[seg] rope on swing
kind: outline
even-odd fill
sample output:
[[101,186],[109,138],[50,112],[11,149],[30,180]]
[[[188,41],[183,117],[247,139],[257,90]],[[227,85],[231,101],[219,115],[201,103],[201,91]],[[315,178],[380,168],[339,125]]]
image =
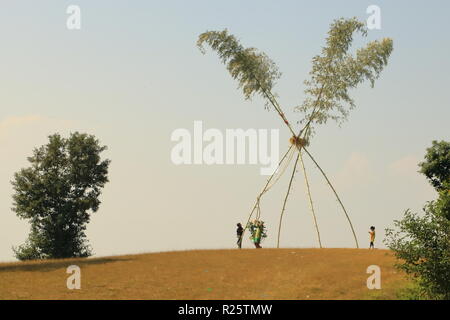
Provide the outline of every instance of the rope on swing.
[[266,192],[268,192],[279,180],[284,174],[286,170],[291,162],[293,158],[294,152],[295,154],[295,150],[294,148],[290,148],[291,152],[289,154],[288,152],[287,161],[285,161],[283,167],[282,166],[280,170],[280,166],[276,171],[275,178],[272,183],[268,185],[265,191]]
[[292,144],[279,162],[277,167],[273,174],[270,176],[265,185],[263,189],[258,196],[256,201],[252,209],[245,225],[244,228],[241,238],[242,239],[244,235],[246,230],[248,229],[248,225],[255,211],[259,206],[260,202],[260,198],[268,191],[268,187],[275,176],[279,170],[280,167],[293,149],[295,150]]
[[256,216],[256,220],[259,220],[261,215],[260,200],[261,199],[258,199],[257,210]]

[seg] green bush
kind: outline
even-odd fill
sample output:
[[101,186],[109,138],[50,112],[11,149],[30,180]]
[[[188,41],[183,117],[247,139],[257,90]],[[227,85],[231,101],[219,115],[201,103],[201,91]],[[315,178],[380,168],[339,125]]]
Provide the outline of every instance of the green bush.
[[438,199],[427,204],[424,208],[424,215],[420,216],[407,210],[402,220],[394,221],[397,230],[387,229],[385,243],[395,254],[401,262],[397,266],[411,276],[414,280],[414,287],[401,293],[409,298],[413,297],[419,299],[450,299],[450,143],[445,141],[433,141],[432,147],[428,148],[425,157],[425,161],[419,164],[420,170],[426,177],[439,194]]
[[424,207],[425,214],[420,216],[407,210],[402,220],[393,222],[397,230],[390,229],[386,229],[386,238],[385,243],[395,254],[401,262],[396,266],[404,271],[412,277],[417,285],[418,290],[416,292],[421,297],[429,299],[450,299],[450,221],[440,212],[436,202],[431,202]]

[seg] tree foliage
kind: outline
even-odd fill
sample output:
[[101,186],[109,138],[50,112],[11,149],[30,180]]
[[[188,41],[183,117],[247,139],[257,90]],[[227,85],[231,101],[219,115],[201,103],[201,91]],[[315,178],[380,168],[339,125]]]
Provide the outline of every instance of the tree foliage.
[[425,161],[419,164],[421,172],[425,174],[439,193],[438,199],[427,204],[424,209],[425,215],[422,217],[407,210],[402,220],[393,222],[398,230],[387,229],[385,242],[402,262],[397,266],[414,277],[419,286],[421,295],[427,298],[440,299],[450,299],[450,185],[449,166],[450,152],[449,143],[444,141],[440,142],[433,141],[433,146],[427,150]]
[[35,149],[32,156],[27,159],[31,165],[15,173],[12,183],[15,192],[13,196],[13,209],[20,218],[29,220],[31,224],[31,231],[26,243],[14,249],[17,258],[21,260],[34,259],[77,257],[85,257],[90,255],[91,251],[86,239],[85,231],[86,225],[90,220],[90,213],[97,211],[101,202],[99,198],[101,190],[108,181],[107,177],[110,160],[101,160],[100,154],[105,150],[107,146],[101,146],[94,136],[75,132],[67,140],[58,134],[51,135],[47,144]]
[[424,210],[425,214],[421,216],[412,213],[407,209],[402,220],[393,222],[397,230],[389,229],[386,230],[386,243],[401,262],[396,266],[408,274],[417,282],[419,290],[419,297],[435,299],[450,299],[450,220],[445,218],[436,203],[431,202],[425,206]]
[[442,141],[433,141],[431,147],[427,149],[427,152],[425,156],[425,161],[419,164],[420,168],[420,172],[424,174],[428,179],[433,186],[439,191],[446,190],[450,189],[448,186],[443,186],[446,182],[450,183],[450,142]]
[[439,191],[439,196],[435,203],[437,211],[438,212],[443,215],[446,219],[450,220],[450,182],[444,182],[442,186],[442,190]]

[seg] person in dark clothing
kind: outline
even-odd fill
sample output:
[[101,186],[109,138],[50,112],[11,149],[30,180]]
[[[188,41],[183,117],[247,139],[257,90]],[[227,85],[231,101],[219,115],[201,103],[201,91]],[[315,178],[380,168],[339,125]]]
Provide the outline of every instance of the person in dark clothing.
[[242,245],[242,235],[244,230],[241,224],[242,223],[237,223],[237,229],[236,231],[238,240],[237,241],[238,248],[241,249]]

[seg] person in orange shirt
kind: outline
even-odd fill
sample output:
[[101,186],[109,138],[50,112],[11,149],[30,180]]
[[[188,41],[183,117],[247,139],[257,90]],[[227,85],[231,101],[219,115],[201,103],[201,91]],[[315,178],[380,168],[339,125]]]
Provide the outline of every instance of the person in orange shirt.
[[376,227],[372,226],[371,225],[369,233],[370,235],[370,245],[369,249],[374,249],[375,233],[375,228]]

